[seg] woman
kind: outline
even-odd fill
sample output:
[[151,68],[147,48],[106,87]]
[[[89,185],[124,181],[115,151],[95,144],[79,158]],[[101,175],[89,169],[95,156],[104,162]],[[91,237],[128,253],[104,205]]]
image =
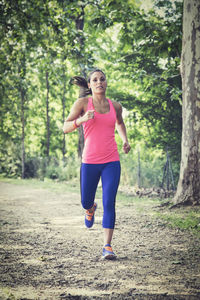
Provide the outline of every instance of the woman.
[[[115,259],[116,257],[111,246],[115,222],[115,201],[120,179],[120,165],[119,156],[115,139],[115,125],[120,136],[123,142],[123,150],[126,154],[131,150],[129,145],[125,127],[122,116],[122,107],[119,103],[106,98],[106,93],[107,83],[105,74],[101,70],[95,69],[90,74],[87,82],[79,77],[75,77],[75,83],[80,86],[81,96],[72,106],[70,113],[65,122],[63,128],[64,133],[68,133],[83,125],[85,142],[82,156],[81,173],[81,200],[83,208],[86,209],[85,220],[85,225],[89,228],[93,227],[94,220],[94,216],[97,205],[94,201],[97,187],[100,177],[102,181],[103,199],[103,207],[104,211],[103,216],[104,239],[103,258],[108,259]],[[92,97],[84,97],[90,93],[92,93]]]

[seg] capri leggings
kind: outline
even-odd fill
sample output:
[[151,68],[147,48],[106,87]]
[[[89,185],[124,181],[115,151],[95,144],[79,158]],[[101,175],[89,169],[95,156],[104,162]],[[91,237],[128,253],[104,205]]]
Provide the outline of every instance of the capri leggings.
[[114,229],[115,223],[115,204],[116,196],[119,184],[120,178],[121,169],[119,160],[112,162],[100,164],[93,164],[81,163],[81,199],[82,205],[84,209],[89,209],[93,206],[98,183],[101,177],[102,184],[103,200],[103,220],[102,224],[103,228],[107,228]]

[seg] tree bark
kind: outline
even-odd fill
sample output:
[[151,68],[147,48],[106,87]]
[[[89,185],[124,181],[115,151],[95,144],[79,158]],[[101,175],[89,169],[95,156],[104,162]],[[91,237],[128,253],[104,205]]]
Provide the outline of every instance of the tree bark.
[[[63,122],[61,123],[64,123],[65,119],[65,110],[66,106],[65,101],[66,85],[66,81],[65,70],[63,72],[63,76],[64,84],[63,89],[62,104],[62,116]],[[66,150],[66,145],[65,134],[63,134],[62,150],[63,160],[64,162]]]
[[21,178],[24,179],[25,177],[25,108],[26,94],[26,90],[24,85],[26,73],[26,59],[25,54],[23,54],[19,68],[20,80],[19,89],[21,101],[20,105],[21,107],[21,112],[20,110],[21,118]]
[[173,200],[175,205],[190,204],[195,205],[200,204],[200,4],[199,0],[184,0],[183,25],[183,38],[182,45],[181,68],[183,98],[182,115],[183,119],[181,164],[180,169],[180,175],[176,194]]
[[49,110],[49,75],[47,70],[46,73],[46,93],[47,91],[46,96],[46,128],[47,134],[46,132],[47,136],[46,153],[48,159],[49,159],[49,155],[50,141],[50,127]]
[[25,91],[23,87],[21,85],[21,131],[22,129],[21,134],[21,167],[22,165],[21,178],[24,179],[25,177],[25,142],[24,144],[25,136],[25,121],[24,112],[25,96]]
[[[82,157],[82,154],[84,146],[84,136],[82,124],[78,129],[78,133],[79,137],[78,142],[78,156],[81,157]],[[81,12],[80,14],[75,21],[76,25],[76,29],[80,31],[83,31],[84,27],[84,6],[81,6]],[[80,49],[83,50],[84,48],[84,40],[83,35],[81,35],[78,37],[78,41],[80,45]],[[81,67],[81,71],[83,75],[84,77],[85,75],[85,71],[83,67]]]
[[141,188],[141,169],[140,156],[140,152],[138,149],[138,188]]

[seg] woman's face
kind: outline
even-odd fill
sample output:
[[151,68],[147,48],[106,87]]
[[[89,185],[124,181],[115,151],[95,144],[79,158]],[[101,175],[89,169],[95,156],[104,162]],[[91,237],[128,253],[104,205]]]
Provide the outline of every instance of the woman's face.
[[107,83],[105,75],[101,72],[97,71],[98,72],[94,72],[91,76],[89,84],[88,82],[88,87],[91,88],[92,92],[92,94],[100,94],[105,93],[107,87]]

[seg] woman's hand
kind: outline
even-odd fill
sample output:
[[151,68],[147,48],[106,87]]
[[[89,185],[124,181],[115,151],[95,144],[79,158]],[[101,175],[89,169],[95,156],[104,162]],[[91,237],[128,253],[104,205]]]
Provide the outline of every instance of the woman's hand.
[[131,148],[128,142],[125,142],[123,145],[123,149],[124,153],[126,153],[127,154],[130,150]]
[[81,118],[81,123],[88,122],[86,121],[90,120],[94,118],[94,114],[95,110],[90,110],[86,111],[86,112]]

